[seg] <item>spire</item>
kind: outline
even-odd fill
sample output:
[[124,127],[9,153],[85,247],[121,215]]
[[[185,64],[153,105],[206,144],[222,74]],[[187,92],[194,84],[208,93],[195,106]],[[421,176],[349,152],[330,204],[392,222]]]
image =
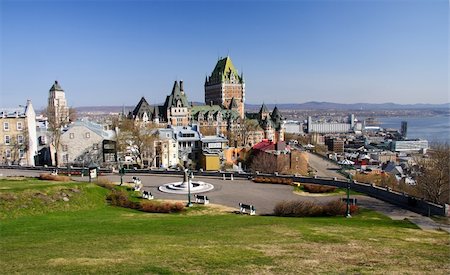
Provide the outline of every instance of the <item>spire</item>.
[[50,91],[64,91],[59,84],[57,80],[55,80],[55,81],[51,88],[50,87]]
[[259,112],[260,114],[265,113],[269,113],[269,111],[264,102],[263,103],[261,107]]

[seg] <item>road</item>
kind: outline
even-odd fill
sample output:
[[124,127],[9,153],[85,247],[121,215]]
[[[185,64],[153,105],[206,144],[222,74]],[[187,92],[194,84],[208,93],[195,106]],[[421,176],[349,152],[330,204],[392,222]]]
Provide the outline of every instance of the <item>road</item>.
[[337,172],[340,168],[340,166],[333,163],[334,162],[328,161],[314,154],[307,152],[309,165],[316,171],[316,175],[320,177],[328,177],[332,178],[336,177],[338,179],[346,179],[344,176]]

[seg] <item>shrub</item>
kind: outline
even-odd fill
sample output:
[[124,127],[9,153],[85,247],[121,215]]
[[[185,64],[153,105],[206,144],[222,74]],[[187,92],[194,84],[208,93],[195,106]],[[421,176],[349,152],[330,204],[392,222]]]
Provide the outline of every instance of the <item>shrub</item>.
[[67,176],[55,175],[44,173],[39,175],[39,179],[42,180],[57,181],[66,182],[70,181],[70,178]]
[[342,216],[346,215],[346,203],[343,202],[339,200],[335,200],[328,202],[324,207],[324,213],[328,216]]
[[175,213],[184,210],[184,204],[180,202],[174,202],[176,203],[168,202],[164,202],[143,200],[139,202],[135,201],[131,201],[129,194],[126,190],[122,189],[113,189],[107,197],[107,200],[109,200],[111,205],[133,209],[145,212],[156,213]]
[[183,203],[179,202],[173,203],[168,202],[148,201],[142,201],[140,204],[140,210],[145,212],[156,213],[174,213],[182,211],[184,207]]
[[274,213],[276,216],[297,217],[302,217],[321,216],[323,212],[321,205],[318,205],[313,202],[303,201],[284,201],[277,204],[274,209]]
[[328,186],[313,184],[302,184],[303,188],[303,189],[305,192],[314,193],[328,193],[335,192],[337,188],[332,186]]
[[270,177],[258,176],[254,178],[253,181],[257,183],[266,183],[281,184],[292,185],[293,183],[293,179],[291,178],[273,177]]
[[[339,200],[331,201],[324,205],[318,204],[314,202],[304,201],[284,201],[277,203],[274,209],[274,215],[278,216],[291,217],[305,217],[328,216],[346,216],[346,204]],[[358,212],[358,206],[354,205],[350,205],[350,213],[354,214]]]
[[114,185],[115,186],[111,181],[106,178],[98,178],[97,182],[95,183],[99,186],[110,190],[114,189]]
[[111,204],[111,205],[123,207],[127,207],[129,204],[129,198],[128,193],[124,190],[111,190],[111,193],[107,196],[107,200],[109,200]]
[[[335,200],[328,203],[324,206],[325,210],[325,214],[329,216],[345,216],[346,214],[346,203],[340,200]],[[356,205],[350,205],[350,214],[356,214],[359,210],[358,206]]]

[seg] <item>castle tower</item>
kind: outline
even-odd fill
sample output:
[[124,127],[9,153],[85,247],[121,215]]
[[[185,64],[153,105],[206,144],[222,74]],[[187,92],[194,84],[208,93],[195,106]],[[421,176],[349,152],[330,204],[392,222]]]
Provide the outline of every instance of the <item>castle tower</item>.
[[49,91],[48,106],[48,116],[55,120],[56,125],[66,125],[69,121],[69,109],[67,105],[67,101],[66,100],[64,91],[56,80]]
[[273,140],[275,141],[273,142],[284,141],[284,130],[285,132],[284,125],[284,118],[281,114],[276,105],[270,116],[273,123],[274,132],[275,136]]
[[[227,109],[232,105],[236,104],[239,113],[241,118],[244,118],[245,88],[245,84],[243,74],[239,75],[232,62],[229,56],[219,60],[210,76],[205,78],[205,103],[219,105]],[[234,97],[234,103],[231,101]]]
[[268,117],[270,113],[266,105],[263,103],[258,114],[259,114],[259,120],[264,120]]
[[165,111],[166,109],[166,115],[168,124],[176,126],[186,126],[189,124],[190,116],[190,111],[191,107],[187,99],[184,89],[183,85],[183,81],[175,81],[173,87],[171,94],[167,97],[164,106]]

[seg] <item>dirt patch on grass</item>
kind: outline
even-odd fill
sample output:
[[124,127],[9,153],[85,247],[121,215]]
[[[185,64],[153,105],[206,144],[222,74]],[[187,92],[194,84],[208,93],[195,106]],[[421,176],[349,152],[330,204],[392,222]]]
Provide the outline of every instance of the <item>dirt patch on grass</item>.
[[54,259],[50,259],[48,262],[49,265],[54,266],[62,266],[73,265],[92,266],[105,265],[116,264],[120,263],[124,261],[124,259],[120,259],[116,258],[117,259],[103,258],[56,258]]

